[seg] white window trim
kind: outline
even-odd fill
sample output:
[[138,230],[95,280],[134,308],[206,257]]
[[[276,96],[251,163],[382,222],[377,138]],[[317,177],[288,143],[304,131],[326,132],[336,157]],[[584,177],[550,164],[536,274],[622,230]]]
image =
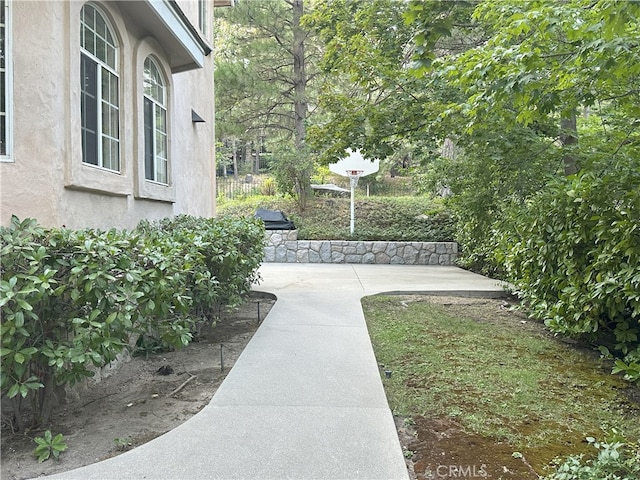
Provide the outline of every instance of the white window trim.
[[[144,98],[148,99],[153,106],[152,124],[153,144],[153,173],[154,179],[147,179],[145,170],[145,181],[155,183],[159,185],[169,185],[171,179],[169,178],[170,167],[169,169],[170,161],[168,148],[169,144],[169,139],[168,124],[169,120],[168,101],[168,95],[167,82],[161,68],[153,55],[149,55],[145,60],[145,64],[147,59],[151,62],[159,73],[163,82],[162,87],[163,89],[164,103],[161,103],[153,97],[144,93]],[[163,132],[167,139],[166,140],[165,150],[166,158],[162,160],[157,154],[156,136],[157,132],[156,117],[156,109],[161,108],[165,114],[165,131]],[[157,162],[164,160],[166,163],[166,172],[165,170],[166,181],[161,181],[156,179],[157,167]]]
[[11,0],[5,0],[5,10],[5,101],[6,115],[5,119],[6,131],[6,155],[0,155],[0,162],[13,162],[13,87],[12,34]]
[[[140,41],[134,52],[133,61],[135,68],[136,113],[136,145],[134,149],[136,153],[135,178],[135,198],[171,203],[176,203],[176,192],[173,171],[172,138],[173,122],[172,117],[173,113],[173,87],[170,64],[162,48],[156,39],[151,37],[146,37]],[[153,58],[165,82],[165,107],[167,114],[167,155],[168,159],[167,170],[168,185],[145,179],[144,105],[144,65],[145,59],[150,56]]]
[[81,85],[80,81],[81,55],[80,34],[81,30],[80,12],[85,3],[81,2],[66,2],[69,7],[67,20],[72,27],[69,32],[69,54],[70,58],[69,71],[69,78],[79,80],[70,84],[68,109],[73,115],[68,131],[68,141],[72,148],[72,153],[65,158],[64,185],[65,189],[98,193],[109,196],[126,197],[133,194],[131,179],[135,171],[135,166],[123,153],[131,151],[133,142],[121,134],[133,129],[130,107],[123,101],[123,92],[127,92],[128,76],[122,73],[122,66],[127,65],[131,59],[127,53],[131,49],[127,36],[121,33],[127,31],[123,18],[109,3],[99,4],[100,10],[108,21],[119,48],[118,69],[121,73],[119,80],[120,118],[120,172],[109,170],[83,162],[80,108],[80,100]]
[[206,38],[208,34],[208,24],[207,20],[208,10],[207,0],[198,0],[198,19],[199,27],[201,34]]
[[[98,144],[97,155],[98,165],[83,161],[83,165],[87,167],[106,171],[111,173],[120,174],[122,171],[122,150],[121,133],[119,130],[117,139],[118,145],[118,169],[109,168],[104,166],[103,151],[103,140],[106,136],[103,131],[102,108],[103,101],[102,92],[103,87],[102,82],[102,70],[104,69],[114,75],[118,80],[118,101],[119,129],[122,128],[121,86],[121,80],[119,72],[115,70],[104,61],[98,58],[92,53],[80,46],[80,52],[97,63],[98,67],[97,78],[98,83],[97,87],[98,97],[96,106],[97,112],[97,127],[98,125],[97,137]],[[104,11],[97,5],[89,1],[86,5],[90,5],[99,13],[106,24],[113,39],[117,38],[115,30]],[[115,61],[116,65],[120,65],[120,45],[116,45],[115,56]],[[82,28],[82,22],[79,27]],[[107,138],[113,139],[112,136]]]

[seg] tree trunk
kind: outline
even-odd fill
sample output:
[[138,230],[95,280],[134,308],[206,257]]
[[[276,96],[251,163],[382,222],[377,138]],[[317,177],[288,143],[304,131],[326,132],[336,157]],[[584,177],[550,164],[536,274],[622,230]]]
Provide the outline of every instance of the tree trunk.
[[[306,35],[300,24],[300,20],[304,12],[304,0],[293,0],[293,15],[292,19],[293,39],[293,77],[295,90],[294,111],[295,145],[296,152],[302,155],[306,155],[305,147],[306,137],[306,127],[305,123],[307,114],[306,83],[305,52],[304,40]],[[302,209],[306,204],[306,199],[309,190],[310,178],[311,173],[307,167],[298,172],[295,187],[299,202]],[[302,159],[302,163],[306,163],[306,159]]]
[[[570,148],[578,143],[577,124],[576,113],[574,109],[568,116],[562,116],[560,123],[561,131],[560,138],[563,148]],[[563,155],[564,169],[565,175],[568,176],[577,173],[578,169],[577,164],[577,160],[574,154],[568,152]]]
[[262,137],[258,136],[257,143],[255,151],[255,157],[253,169],[253,173],[257,175],[260,173],[260,156],[262,145]]
[[38,424],[41,425],[47,425],[51,420],[55,406],[59,403],[58,401],[57,388],[53,371],[49,367],[45,371],[44,380],[44,388],[41,390],[39,419]]
[[238,178],[238,153],[236,141],[235,137],[232,141],[233,161],[233,167],[234,179],[237,180]]

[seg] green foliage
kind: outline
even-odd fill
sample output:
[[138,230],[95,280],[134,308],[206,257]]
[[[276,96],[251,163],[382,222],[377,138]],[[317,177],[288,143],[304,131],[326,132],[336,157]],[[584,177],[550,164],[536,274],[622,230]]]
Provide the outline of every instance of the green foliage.
[[356,199],[356,226],[354,235],[350,235],[350,200],[346,198],[317,198],[309,202],[304,211],[299,211],[294,202],[267,197],[263,197],[237,202],[230,202],[219,208],[220,214],[224,216],[241,217],[253,216],[259,207],[284,211],[292,220],[298,230],[298,238],[302,240],[323,240],[327,239],[401,241],[452,241],[455,229],[455,222],[450,212],[442,203],[425,196],[419,197],[370,197],[366,199]]
[[449,158],[437,155],[427,160],[424,166],[416,176],[416,181],[422,192],[434,193],[446,185],[452,195],[445,201],[457,220],[456,239],[462,247],[461,264],[470,269],[494,276],[501,276],[501,266],[494,261],[495,237],[494,224],[504,216],[505,209],[513,205],[520,205],[529,196],[542,188],[561,163],[557,148],[536,134],[535,130],[525,127],[518,127],[503,131],[495,131],[496,125],[489,125],[485,128],[478,128],[473,135],[460,138],[453,155]]
[[[435,61],[433,69],[464,93],[466,102],[450,106],[468,119],[470,128],[484,124],[487,117],[494,117],[496,108],[503,108],[515,113],[516,122],[527,125],[537,121],[547,121],[550,115],[557,114],[563,115],[585,106],[593,106],[606,99],[615,101],[618,107],[637,117],[638,92],[633,83],[640,73],[640,54],[637,49],[640,6],[635,2],[575,0],[556,2],[486,0],[475,4],[471,18],[488,36],[487,41],[458,55]],[[421,33],[416,36],[416,61],[434,59],[432,49],[434,36],[433,21],[427,15],[431,7],[420,6],[413,2],[411,20],[423,25]],[[436,17],[440,27],[449,28],[443,23],[453,24],[449,18]],[[452,4],[447,13],[452,14],[457,10]]]
[[313,169],[313,158],[306,152],[297,150],[283,142],[279,145],[274,145],[273,150],[274,156],[271,165],[271,171],[275,179],[277,186],[279,192],[285,195],[291,195],[296,198],[300,209],[305,209],[307,198],[310,194],[310,180]]
[[57,459],[68,447],[62,434],[52,435],[51,431],[47,430],[44,435],[44,437],[37,437],[33,439],[37,445],[34,451],[34,455],[38,458],[38,462],[42,462],[47,460],[52,456]]
[[0,287],[3,323],[0,329],[0,355],[2,359],[1,390],[12,401],[18,429],[22,431],[22,399],[31,399],[36,424],[47,421],[51,413],[53,390],[57,384],[71,384],[94,375],[94,369],[113,361],[135,335],[150,336],[175,349],[188,344],[197,322],[208,319],[216,303],[236,304],[258,278],[256,272],[263,255],[263,226],[256,220],[213,220],[182,216],[153,224],[145,223],[134,232],[88,230],[44,229],[34,220],[13,219],[10,227],[0,229],[2,261]]
[[265,179],[260,188],[260,191],[261,195],[269,196],[273,196],[276,194],[277,186],[275,180],[270,177]]
[[325,43],[324,55],[320,65],[328,79],[321,88],[318,104],[325,118],[309,127],[309,144],[321,154],[322,163],[330,163],[344,157],[345,148],[359,148],[368,158],[379,158],[384,162],[395,163],[394,155],[405,147],[413,147],[414,135],[419,135],[420,148],[431,140],[430,135],[424,135],[424,129],[432,117],[429,113],[434,90],[424,88],[424,82],[415,78],[407,67],[409,62],[409,44],[413,34],[412,28],[404,25],[403,14],[406,3],[393,0],[335,0],[318,3],[305,18],[306,25],[319,35]]
[[615,360],[615,363],[611,373],[615,374],[622,373],[626,381],[640,383],[640,348],[636,348],[635,352],[630,353],[625,356],[626,362],[619,359]]
[[640,447],[638,443],[629,442],[615,434],[603,441],[598,441],[592,437],[587,437],[587,441],[597,452],[597,456],[593,458],[587,458],[583,455],[571,455],[563,461],[558,460],[558,466],[556,472],[543,478],[546,480],[634,480],[640,477],[640,458],[639,451]]
[[269,164],[269,171],[275,175],[279,191],[296,195],[303,205],[309,192],[309,180],[313,162],[304,151],[307,124],[316,109],[307,106],[316,103],[317,62],[312,61],[319,50],[313,34],[299,25],[299,19],[309,8],[309,2],[283,2],[279,0],[265,0],[257,2],[239,2],[233,9],[222,9],[215,21],[216,51],[215,90],[216,102],[217,136],[228,143],[250,145],[275,160]]
[[[493,0],[458,2],[416,0],[409,3],[404,19],[415,29],[414,72],[427,88],[438,88],[456,94],[443,98],[441,111],[428,130],[442,143],[445,136],[456,146],[457,155],[426,156],[419,172],[428,183],[451,187],[450,205],[458,219],[457,239],[461,245],[463,265],[488,273],[500,275],[503,267],[491,258],[497,238],[505,226],[501,221],[507,210],[513,209],[515,217],[524,200],[547,184],[552,175],[562,172],[563,163],[600,175],[617,162],[616,155],[638,158],[640,144],[638,140],[639,92],[635,86],[640,67],[638,27],[640,8],[637,2],[573,0],[562,2],[516,1]],[[577,131],[563,131],[561,119],[569,118],[577,114]],[[578,143],[567,147],[562,138],[570,133],[578,136]]]
[[640,325],[640,169],[637,160],[621,158],[616,166],[608,165],[603,172],[584,172],[572,177],[556,181],[531,198],[523,209],[514,209],[510,222],[502,226],[498,259],[504,263],[508,278],[536,316],[543,318],[553,331],[570,335],[604,333],[612,334],[612,348],[620,355],[632,355],[639,345]]

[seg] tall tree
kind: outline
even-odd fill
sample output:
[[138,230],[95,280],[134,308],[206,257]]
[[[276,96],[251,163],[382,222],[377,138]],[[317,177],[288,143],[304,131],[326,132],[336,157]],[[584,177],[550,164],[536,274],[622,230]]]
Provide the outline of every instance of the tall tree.
[[323,121],[310,129],[310,139],[316,149],[322,152],[325,161],[333,161],[343,156],[345,148],[359,148],[368,156],[384,159],[391,156],[407,142],[409,134],[424,127],[424,118],[419,114],[426,99],[425,94],[408,71],[412,33],[403,23],[404,3],[391,0],[330,0],[318,2],[310,15],[305,19],[307,24],[318,32],[325,45],[325,53],[320,66],[328,77],[321,90],[320,105],[323,110]]
[[[409,2],[406,18],[416,29],[415,73],[428,84],[443,83],[459,93],[441,112],[462,152],[456,161],[439,160],[427,169],[426,179],[447,183],[455,193],[450,202],[460,217],[460,238],[468,262],[483,264],[495,251],[494,233],[502,228],[497,223],[511,207],[516,213],[537,189],[544,189],[552,172],[571,175],[582,170],[614,174],[617,166],[640,165],[638,76],[640,72],[639,3],[610,0],[568,0],[560,2],[487,0],[474,2],[422,1]],[[443,48],[461,30],[470,25],[480,31],[482,41],[471,48],[450,52]],[[461,22],[459,17],[466,14],[469,21]]]
[[[472,17],[489,34],[486,42],[459,55],[451,55],[434,61],[434,45],[451,34],[450,23],[434,21],[427,2],[413,1],[410,5],[410,20],[422,30],[415,38],[418,45],[416,59],[463,92],[466,101],[451,109],[464,114],[471,129],[482,125],[498,111],[506,112],[505,117],[522,125],[558,125],[555,136],[567,148],[564,156],[564,172],[575,173],[580,166],[577,162],[578,120],[576,114],[587,108],[608,114],[614,109],[637,121],[640,92],[637,80],[640,74],[640,3],[611,0],[568,0],[561,2],[484,0],[475,6]],[[621,142],[628,136],[623,133]]]
[[[304,0],[272,0],[250,1],[242,0],[217,19],[217,41],[216,84],[217,116],[221,141],[226,136],[238,135],[248,139],[264,138],[267,145],[276,146],[274,153],[281,163],[275,167],[285,179],[280,183],[285,184],[289,181],[299,198],[303,200],[308,193],[310,173],[306,156],[306,124],[309,118],[309,86],[315,75],[309,67],[309,56],[314,53],[314,49],[308,49],[309,33],[300,23],[305,11]],[[300,160],[292,165],[287,152],[297,152]]]

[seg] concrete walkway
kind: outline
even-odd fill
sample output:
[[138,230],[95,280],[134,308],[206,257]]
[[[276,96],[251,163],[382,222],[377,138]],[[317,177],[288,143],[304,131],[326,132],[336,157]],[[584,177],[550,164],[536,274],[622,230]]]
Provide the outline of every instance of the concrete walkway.
[[278,300],[208,405],[189,421],[151,442],[111,459],[47,478],[88,480],[147,479],[330,479],[408,479],[405,463],[368,334],[360,302],[361,297],[383,292],[406,293],[453,293],[467,295],[500,296],[503,290],[495,281],[454,267],[425,266],[322,264],[264,264],[261,268],[262,281],[255,290],[274,293]]

